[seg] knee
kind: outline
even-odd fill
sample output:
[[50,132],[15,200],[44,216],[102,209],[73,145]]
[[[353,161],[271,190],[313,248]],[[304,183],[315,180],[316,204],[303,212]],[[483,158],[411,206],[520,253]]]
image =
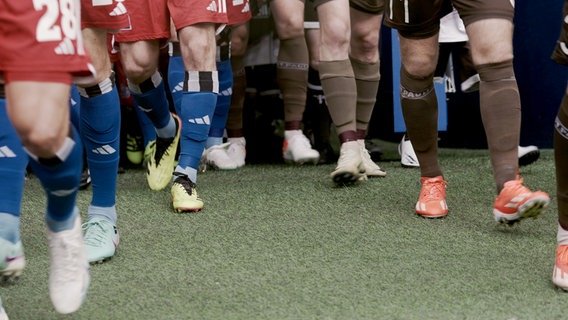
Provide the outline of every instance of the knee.
[[63,128],[49,125],[37,124],[31,127],[19,128],[18,131],[23,144],[31,153],[41,158],[49,158],[54,157],[64,142],[67,136],[67,132]]

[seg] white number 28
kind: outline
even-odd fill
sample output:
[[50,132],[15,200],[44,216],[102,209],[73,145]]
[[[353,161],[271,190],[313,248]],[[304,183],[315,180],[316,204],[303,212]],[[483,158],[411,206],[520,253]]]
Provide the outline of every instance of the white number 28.
[[[79,12],[76,0],[33,0],[34,8],[37,12],[45,8],[45,12],[40,19],[36,28],[36,38],[38,42],[57,41],[62,40],[63,37],[75,40],[80,29],[79,22],[80,21],[76,16]],[[61,21],[58,25],[58,18],[61,17]]]

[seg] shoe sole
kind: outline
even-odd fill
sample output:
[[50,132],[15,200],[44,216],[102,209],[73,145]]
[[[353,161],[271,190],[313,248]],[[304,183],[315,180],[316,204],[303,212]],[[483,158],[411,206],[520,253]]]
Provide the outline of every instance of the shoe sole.
[[315,165],[317,165],[319,161],[319,157],[315,158],[303,158],[294,160],[292,159],[288,159],[284,158],[285,163],[289,164],[293,164],[302,165],[307,163]]
[[540,153],[539,151],[531,151],[519,158],[518,162],[519,166],[526,166],[531,164],[535,162],[539,159]]
[[502,224],[506,224],[511,226],[525,219],[530,218],[536,219],[544,210],[548,205],[551,199],[544,197],[536,197],[529,200],[519,208],[518,214],[509,214],[505,215],[498,211],[499,210],[494,209],[494,216],[496,221]]
[[198,212],[202,210],[202,208],[175,208],[175,207],[173,208],[174,212],[179,213],[194,212]]
[[0,272],[0,286],[12,285],[18,281],[20,277],[23,272],[23,270],[6,270],[8,271],[4,271]]
[[423,218],[428,219],[434,220],[435,219],[440,219],[445,218],[448,214],[448,213],[437,215],[431,215],[423,214],[416,212],[417,215]]
[[91,265],[95,265],[102,264],[110,260],[111,260],[114,255],[112,256],[103,258],[91,261],[89,261],[90,266]]
[[350,185],[355,183],[361,180],[361,178],[366,175],[359,175],[361,174],[356,175],[351,172],[345,171],[347,172],[340,172],[335,174],[332,178],[333,181],[336,185],[341,186]]
[[20,277],[25,267],[25,260],[22,256],[9,263],[7,268],[0,270],[0,285],[9,285],[15,283]]

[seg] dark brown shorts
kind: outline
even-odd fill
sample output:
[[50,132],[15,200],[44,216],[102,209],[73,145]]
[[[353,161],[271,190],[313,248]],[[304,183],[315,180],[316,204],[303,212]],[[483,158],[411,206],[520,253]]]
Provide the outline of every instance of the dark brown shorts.
[[493,18],[500,18],[512,21],[514,16],[514,8],[511,0],[407,0],[403,1],[397,0],[385,0],[385,24],[390,27],[398,30],[401,35],[408,38],[420,39],[430,37],[439,32],[439,22],[440,18],[452,11],[452,5],[457,9],[466,26],[478,20]]
[[[366,13],[379,15],[383,12],[384,8],[384,4],[385,0],[349,0],[350,6],[353,8]],[[323,3],[327,2],[332,0],[308,0],[313,2],[313,6],[314,8]]]
[[[552,59],[559,64],[568,65],[568,24],[564,18],[562,25],[561,32],[555,48],[552,55]],[[564,5],[563,12],[563,17],[566,17],[568,14],[568,0],[566,0]]]

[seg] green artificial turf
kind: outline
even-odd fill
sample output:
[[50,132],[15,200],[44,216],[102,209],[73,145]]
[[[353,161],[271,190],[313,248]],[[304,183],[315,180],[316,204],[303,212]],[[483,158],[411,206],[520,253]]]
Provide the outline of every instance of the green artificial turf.
[[[78,312],[68,316],[57,315],[50,302],[47,285],[48,265],[45,224],[43,220],[45,197],[37,179],[33,176],[27,181],[22,209],[22,234],[27,260],[26,270],[17,284],[0,288],[4,305],[11,319],[391,319],[563,319],[567,318],[568,294],[556,289],[551,282],[556,232],[556,203],[554,199],[543,216],[511,227],[497,225],[491,216],[495,187],[486,150],[440,149],[440,159],[448,185],[449,217],[430,221],[414,214],[414,206],[420,190],[419,169],[401,168],[395,143],[378,141],[385,153],[380,164],[387,172],[387,177],[374,179],[349,187],[336,188],[328,177],[335,165],[291,166],[283,164],[255,164],[232,172],[208,171],[198,176],[198,192],[206,204],[202,213],[174,214],[169,203],[169,189],[153,193],[146,185],[143,169],[132,169],[119,176],[117,197],[118,225],[121,235],[119,250],[113,260],[91,267],[91,284],[86,302]],[[555,194],[553,150],[542,150],[541,159],[521,171],[527,186]],[[84,219],[90,198],[90,188],[79,193],[79,205]]]

